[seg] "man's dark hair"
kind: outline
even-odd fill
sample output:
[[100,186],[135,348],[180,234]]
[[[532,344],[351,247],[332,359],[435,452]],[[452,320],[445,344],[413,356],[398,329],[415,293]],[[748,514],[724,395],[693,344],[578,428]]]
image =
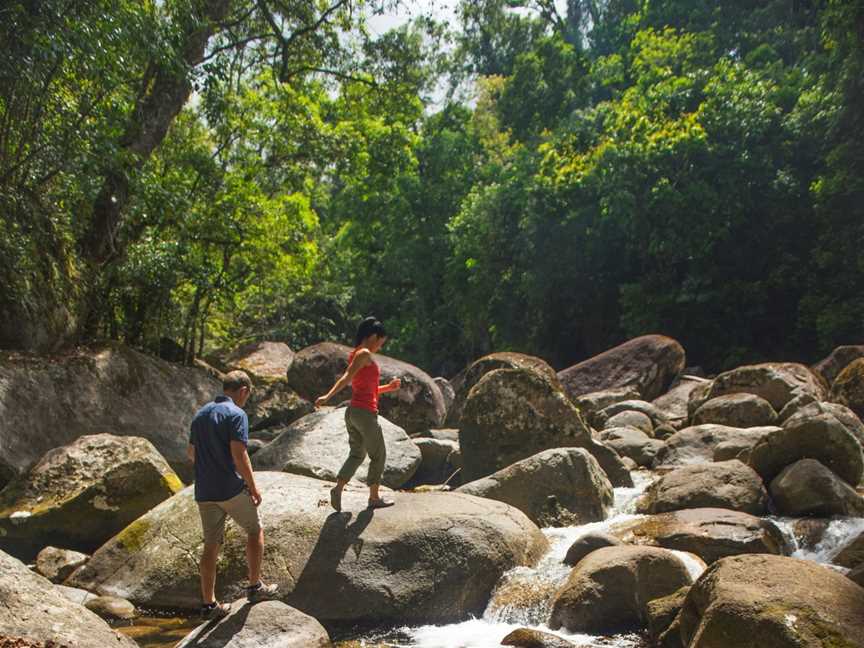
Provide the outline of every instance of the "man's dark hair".
[[237,391],[242,387],[246,387],[251,391],[252,387],[252,383],[250,378],[245,372],[238,370],[234,370],[224,375],[223,380],[223,391]]
[[355,337],[355,346],[359,346],[362,342],[365,339],[371,335],[376,334],[380,337],[386,337],[387,334],[383,324],[373,316],[368,316],[359,325]]

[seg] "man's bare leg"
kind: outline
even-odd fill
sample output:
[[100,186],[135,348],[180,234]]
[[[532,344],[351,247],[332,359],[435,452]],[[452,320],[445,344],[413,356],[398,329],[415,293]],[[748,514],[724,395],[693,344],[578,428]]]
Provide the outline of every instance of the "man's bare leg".
[[215,590],[216,570],[218,555],[222,544],[209,545],[205,543],[200,563],[200,575],[202,596],[204,604],[211,604],[215,602]]

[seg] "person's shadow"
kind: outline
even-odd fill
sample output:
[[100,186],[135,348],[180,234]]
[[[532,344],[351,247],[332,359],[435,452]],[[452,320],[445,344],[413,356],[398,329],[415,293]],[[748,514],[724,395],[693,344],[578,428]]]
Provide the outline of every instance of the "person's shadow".
[[245,626],[249,614],[254,604],[247,601],[242,603],[238,601],[232,604],[232,611],[228,616],[218,620],[212,620],[195,630],[192,638],[187,637],[178,645],[184,648],[199,648],[205,646],[209,648],[221,648],[227,645]]

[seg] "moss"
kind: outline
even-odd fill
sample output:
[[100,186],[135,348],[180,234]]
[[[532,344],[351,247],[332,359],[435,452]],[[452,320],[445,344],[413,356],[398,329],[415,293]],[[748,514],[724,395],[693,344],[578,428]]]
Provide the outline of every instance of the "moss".
[[185,486],[178,476],[173,471],[162,475],[164,486],[173,494],[175,494],[182,490]]
[[148,533],[152,527],[151,522],[143,518],[139,519],[131,523],[116,536],[116,540],[127,550],[131,553],[135,553],[141,550],[146,542]]

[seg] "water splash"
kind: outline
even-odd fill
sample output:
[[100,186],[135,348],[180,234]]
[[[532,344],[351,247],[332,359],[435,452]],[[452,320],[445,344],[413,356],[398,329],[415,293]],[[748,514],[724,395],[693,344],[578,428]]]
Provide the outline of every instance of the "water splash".
[[771,517],[795,548],[791,555],[792,557],[815,562],[845,572],[849,570],[832,564],[833,560],[842,548],[864,532],[864,518],[838,517],[830,519],[826,529],[818,543],[811,547],[801,546],[798,542],[794,527],[800,520],[796,518]]

